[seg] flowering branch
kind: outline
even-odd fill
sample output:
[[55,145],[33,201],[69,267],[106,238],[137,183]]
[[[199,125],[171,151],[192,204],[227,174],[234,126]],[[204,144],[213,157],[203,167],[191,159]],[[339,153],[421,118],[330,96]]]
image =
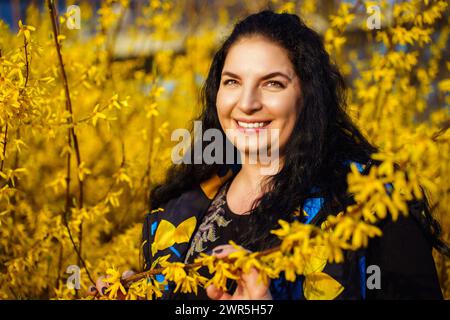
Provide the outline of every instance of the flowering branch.
[[[72,139],[75,151],[78,168],[80,167],[81,163],[80,149],[79,148],[78,139],[73,126],[73,113],[68,82],[61,52],[61,49],[59,41],[58,29],[57,29],[55,8],[53,0],[47,0],[48,7],[52,24],[54,38],[63,84],[66,100],[66,108],[69,113],[68,121],[69,125],[68,132],[68,141],[69,145],[72,145]],[[84,260],[82,257],[82,231],[83,224],[81,221],[79,232],[79,246],[77,247],[73,239],[67,219],[67,216],[71,206],[70,195],[70,175],[71,153],[67,152],[67,157],[66,194],[66,200],[65,211],[63,219],[65,224],[71,241],[79,259],[79,264],[82,264],[92,284],[96,284],[91,276]],[[83,206],[83,182],[77,174],[78,178],[79,194],[78,207],[80,210]]]
[[[110,298],[115,299],[119,290],[128,298],[144,297],[151,298],[160,296],[159,286],[172,280],[176,285],[174,292],[180,290],[184,293],[191,292],[197,293],[197,286],[205,287],[211,284],[226,290],[226,279],[237,279],[241,272],[247,273],[252,268],[256,268],[259,272],[261,280],[267,283],[268,278],[277,278],[281,272],[285,272],[287,280],[294,281],[297,275],[301,274],[308,276],[313,268],[309,267],[312,257],[339,263],[343,261],[343,250],[355,250],[367,246],[369,237],[381,236],[381,231],[376,227],[360,220],[364,214],[362,205],[354,205],[349,207],[345,215],[341,212],[336,216],[329,216],[320,228],[316,226],[304,224],[297,221],[290,223],[280,220],[281,229],[271,231],[281,239],[281,245],[259,252],[249,252],[238,246],[233,241],[229,242],[238,250],[224,258],[219,258],[202,254],[192,264],[185,264],[177,262],[167,262],[168,256],[161,257],[157,262],[161,267],[133,275],[125,279],[120,278],[118,271],[109,268],[107,273],[111,275],[106,281],[111,284],[107,290]],[[206,279],[196,271],[201,267],[207,267],[209,271],[213,275],[211,279]],[[158,283],[153,277],[158,274],[162,274],[166,277],[164,283]]]

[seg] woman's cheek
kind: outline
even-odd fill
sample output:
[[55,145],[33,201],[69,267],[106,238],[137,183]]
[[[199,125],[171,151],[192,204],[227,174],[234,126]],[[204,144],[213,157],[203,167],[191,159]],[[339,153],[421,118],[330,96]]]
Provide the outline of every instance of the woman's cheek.
[[226,101],[226,96],[222,91],[221,93],[220,89],[217,95],[216,103],[218,110],[219,113],[222,114],[223,114],[227,104]]
[[218,100],[220,100],[220,104],[227,110],[232,109],[233,106],[236,105],[238,99],[238,95],[236,92],[232,91],[227,91],[222,93],[221,92],[220,97],[218,94]]
[[220,119],[221,124],[226,126],[224,129],[231,127],[232,123],[231,122],[231,116],[233,109],[236,104],[235,100],[232,95],[225,95],[221,97],[218,97],[217,102],[217,106],[218,112]]

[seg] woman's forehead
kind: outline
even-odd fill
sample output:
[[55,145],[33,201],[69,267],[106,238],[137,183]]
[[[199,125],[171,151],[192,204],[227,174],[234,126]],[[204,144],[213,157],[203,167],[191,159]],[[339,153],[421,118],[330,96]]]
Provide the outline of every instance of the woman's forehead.
[[264,75],[270,73],[281,72],[286,74],[292,78],[296,75],[292,64],[285,49],[279,45],[265,38],[259,37],[252,37],[250,38],[244,38],[235,43],[230,49],[226,57],[223,70],[236,74],[243,73],[243,74],[252,73]]

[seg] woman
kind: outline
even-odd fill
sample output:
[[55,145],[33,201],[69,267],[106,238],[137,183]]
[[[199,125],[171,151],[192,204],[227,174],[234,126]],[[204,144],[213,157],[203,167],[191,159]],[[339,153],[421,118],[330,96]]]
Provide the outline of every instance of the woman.
[[[227,243],[231,240],[251,251],[266,249],[277,245],[277,238],[269,232],[279,227],[277,220],[292,221],[298,219],[305,223],[321,224],[328,215],[338,213],[351,203],[352,199],[347,193],[346,177],[350,169],[350,163],[355,163],[362,172],[367,172],[371,164],[370,155],[377,150],[367,141],[345,113],[345,90],[343,78],[332,63],[318,34],[306,26],[296,15],[263,11],[240,21],[214,56],[202,93],[204,108],[200,118],[203,130],[217,129],[233,143],[233,150],[242,161],[263,150],[279,155],[278,162],[246,161],[233,165],[226,164],[226,151],[219,163],[183,164],[172,166],[165,183],[153,189],[150,196],[152,210],[162,208],[147,215],[143,230],[145,269],[157,266],[159,257],[170,255],[169,261],[191,262],[202,252],[224,257],[234,250]],[[198,296],[175,294],[169,284],[164,298],[197,299],[346,299],[379,298],[442,298],[431,253],[434,236],[429,222],[415,220],[416,212],[426,211],[427,221],[433,221],[424,203],[416,202],[409,219],[402,218],[396,223],[387,220],[380,226],[385,234],[382,238],[372,240],[368,249],[347,253],[344,264],[326,264],[321,271],[333,279],[334,286],[315,287],[306,285],[307,279],[299,276],[295,282],[287,282],[283,275],[266,286],[256,281],[257,271],[243,275],[237,283],[230,283],[230,292],[226,293],[212,286],[200,292]],[[377,265],[381,270],[381,289],[366,290],[366,267],[370,265]],[[278,133],[276,141],[263,137],[263,132],[273,131]],[[201,145],[203,152],[209,145],[204,141]],[[274,174],[265,174],[268,166]]]

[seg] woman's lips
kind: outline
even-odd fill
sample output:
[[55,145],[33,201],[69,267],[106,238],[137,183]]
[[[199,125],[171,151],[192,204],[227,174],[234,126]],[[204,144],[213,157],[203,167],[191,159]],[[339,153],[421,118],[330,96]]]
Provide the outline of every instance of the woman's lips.
[[266,130],[270,124],[271,123],[270,119],[269,121],[251,121],[253,122],[246,121],[242,121],[234,119],[234,121],[236,125],[238,130],[243,133],[250,134],[254,133],[258,133],[262,130]]

